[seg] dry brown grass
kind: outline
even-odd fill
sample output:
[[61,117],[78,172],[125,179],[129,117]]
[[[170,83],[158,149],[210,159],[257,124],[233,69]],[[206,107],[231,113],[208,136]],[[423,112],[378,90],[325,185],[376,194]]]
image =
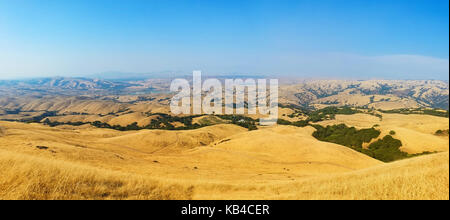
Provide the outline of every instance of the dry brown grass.
[[[449,152],[434,154],[377,166],[362,170],[341,174],[332,174],[318,177],[314,177],[288,184],[278,184],[254,186],[228,187],[211,186],[196,194],[194,199],[272,199],[331,200],[449,200]],[[221,193],[207,194],[209,190]]]
[[291,199],[295,198],[320,199],[347,199],[370,200],[380,199],[383,200],[433,200],[438,199],[449,200],[449,152],[444,153],[435,154],[392,163],[350,173],[342,175],[316,179],[306,181],[296,185],[297,192],[287,194],[286,198]]
[[[52,128],[37,124],[0,122],[0,127],[4,135],[0,137],[0,199],[448,199],[449,191],[449,153],[445,152],[386,164],[342,146],[316,140],[311,135],[313,128],[309,127],[278,126],[249,132],[245,129],[232,125],[218,125],[190,131],[169,131],[149,130],[122,132],[107,129],[89,128],[66,129],[62,128]],[[413,128],[420,132],[420,126],[406,124],[401,126]],[[47,146],[49,149],[40,149],[36,146]],[[164,149],[156,152],[152,149]]]
[[178,185],[164,185],[158,182],[142,176],[126,174],[114,171],[105,170],[63,161],[49,160],[21,154],[7,152],[0,149],[0,199],[39,200],[68,200],[91,199],[187,199],[191,198],[191,192],[189,188],[184,188]]

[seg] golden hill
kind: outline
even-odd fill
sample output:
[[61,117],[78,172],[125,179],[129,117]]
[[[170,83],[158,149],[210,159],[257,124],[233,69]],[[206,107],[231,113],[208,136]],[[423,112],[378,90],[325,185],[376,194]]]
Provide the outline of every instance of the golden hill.
[[0,177],[0,198],[5,199],[433,199],[448,198],[448,152],[419,157],[402,161],[386,164],[339,145],[319,141],[310,136],[314,129],[310,127],[302,128],[287,126],[279,126],[250,131],[234,125],[217,125],[194,130],[179,131],[147,130],[122,132],[108,129],[73,127],[50,128],[39,124],[0,122]]
[[53,160],[0,150],[0,199],[39,200],[58,200],[62,199],[67,200],[92,199],[148,199],[153,200],[160,199],[191,199],[192,190],[179,185],[163,183],[153,180],[149,177],[115,171],[107,170],[65,161]]
[[315,128],[310,127],[300,128],[292,126],[277,126],[275,127],[262,129],[242,134],[238,134],[213,145],[213,148],[216,148],[234,152],[252,155],[273,163],[288,164],[297,164],[300,166],[307,164],[309,170],[314,169],[314,166],[319,166],[323,169],[328,166],[327,172],[332,172],[346,170],[352,170],[364,168],[379,164],[380,162],[365,155],[361,154],[346,147],[331,143],[320,142],[311,135]]
[[275,184],[260,186],[221,187],[227,191],[221,193],[207,194],[210,189],[203,190],[194,194],[194,199],[258,199],[333,200],[449,200],[449,152],[442,152],[444,153],[433,154],[376,166],[361,170],[340,174],[334,174],[309,178],[286,184]]
[[[362,168],[381,163],[373,159],[342,146],[318,141],[311,136],[312,128],[302,128],[282,126],[249,132],[244,128],[229,124],[216,125],[194,130],[178,131],[154,130],[147,130],[123,132],[107,129],[74,127],[70,129],[62,128],[52,128],[37,124],[29,124],[6,122],[0,122],[0,126],[6,131],[7,135],[0,139],[0,147],[7,150],[75,162],[81,162],[96,166],[146,174],[157,172],[159,177],[168,178],[179,178],[193,180],[198,179],[199,172],[207,181],[224,182],[248,181],[250,177],[259,174],[266,174],[253,179],[260,181],[279,178],[286,179],[286,170],[291,170],[292,175],[296,176],[311,175],[334,172],[343,172]],[[48,146],[48,150],[36,149],[36,146]],[[238,170],[241,174],[237,177],[234,170]],[[194,167],[200,168],[194,172],[191,172]]]
[[177,131],[157,130],[149,130],[134,132],[125,132],[121,135],[109,138],[104,138],[97,140],[101,143],[126,146],[135,150],[146,153],[159,153],[163,152],[170,153],[174,153],[174,151],[178,151],[185,150],[200,146],[206,146],[213,142],[235,134],[247,131],[247,129],[233,125],[224,124],[207,127],[194,130]]

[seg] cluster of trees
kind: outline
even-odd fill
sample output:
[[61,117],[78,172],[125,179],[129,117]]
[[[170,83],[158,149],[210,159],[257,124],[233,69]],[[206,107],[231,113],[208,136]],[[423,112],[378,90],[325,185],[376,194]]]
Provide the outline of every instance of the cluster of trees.
[[43,122],[43,124],[47,125],[51,127],[53,127],[61,125],[65,125],[80,126],[85,124],[89,124],[91,123],[79,122],[64,122],[50,121],[47,117]]
[[362,112],[360,111],[352,108],[348,106],[341,107],[337,107],[331,106],[332,107],[328,107],[314,111],[307,113],[308,117],[308,120],[312,122],[317,122],[329,119],[334,119],[337,114],[349,115],[354,114]]
[[98,121],[96,121],[89,124],[98,128],[105,128],[117,130],[123,131],[134,130],[138,130],[143,129],[137,125],[137,122],[135,122],[125,127],[118,125],[110,125],[107,123],[102,122]]
[[19,114],[21,111],[21,109],[16,109],[14,110],[5,110],[5,113],[8,114]]
[[[351,115],[352,114],[361,113],[361,111],[352,108],[347,106],[342,107],[338,107],[330,106],[332,107],[328,107],[321,109],[313,111],[303,109],[304,113],[304,114],[308,116],[307,119],[294,122],[292,122],[282,119],[278,119],[277,124],[284,125],[290,125],[300,127],[305,127],[312,124],[309,123],[312,122],[318,122],[330,119],[334,119],[337,114]],[[296,115],[297,114],[301,114],[301,112],[297,110],[295,110]],[[290,117],[289,114],[288,117]]]
[[57,115],[57,112],[53,111],[47,111],[49,112],[44,112],[43,114],[29,118],[26,118],[18,120],[12,120],[15,121],[26,123],[39,123],[43,120],[48,117],[52,117]]
[[287,117],[291,118],[300,117],[298,116],[303,116],[304,114],[304,113],[298,110],[294,109],[294,113],[292,113],[288,115],[287,116]]
[[334,125],[325,127],[318,125],[312,125],[317,129],[312,135],[317,139],[323,141],[330,142],[342,145],[356,149],[362,148],[363,143],[369,143],[373,138],[377,138],[381,132],[373,128],[359,130],[353,127],[349,127],[344,124],[340,124],[338,125]]
[[408,114],[420,114],[431,115],[436,116],[449,118],[449,112],[448,110],[436,109],[423,109],[417,108],[419,109],[404,109],[386,110],[380,110],[381,112],[385,113],[389,113]]
[[443,110],[438,111],[440,110],[430,109],[427,109],[423,110],[423,112],[424,114],[437,116],[449,118],[449,111],[447,110],[443,111]]
[[291,122],[283,119],[278,119],[277,124],[284,125],[290,125],[298,127],[304,127],[308,126],[310,121],[308,120],[300,120],[295,122]]
[[196,125],[192,124],[193,120],[193,118],[201,116],[201,115],[184,116],[182,117],[176,116],[172,116],[168,114],[161,113],[157,113],[155,114],[149,114],[149,116],[155,115],[159,116],[155,119],[152,119],[149,125],[148,125],[146,129],[164,129],[164,128],[172,130],[176,128],[171,124],[177,122],[184,124],[185,129],[193,129],[198,128],[198,124]]
[[406,158],[427,154],[432,152],[425,152],[418,154],[409,154],[400,150],[402,143],[401,141],[392,137],[392,135],[395,135],[395,131],[390,131],[390,134],[370,144],[367,148],[363,148],[363,143],[368,143],[373,139],[379,137],[380,132],[374,128],[366,129],[361,129],[359,130],[353,127],[348,127],[344,124],[342,124],[324,127],[319,125],[312,125],[317,129],[312,135],[319,140],[338,144],[349,147],[357,151],[384,162],[389,162]]
[[386,135],[385,137],[374,142],[370,144],[368,148],[364,153],[374,158],[384,162],[389,162],[409,157],[408,153],[404,152],[399,149],[402,145],[401,141],[392,137],[391,135]]
[[230,121],[233,124],[246,128],[250,131],[253,130],[257,130],[257,125],[256,127],[257,121],[255,119],[241,115],[215,115],[218,117],[224,120]]
[[378,117],[381,121],[383,118],[383,116],[381,114],[377,113],[372,110],[371,110],[367,113],[373,116]]
[[292,118],[296,116],[299,116],[304,115],[308,117],[307,121],[313,122],[317,122],[329,119],[334,119],[336,115],[341,114],[346,115],[350,115],[358,113],[363,113],[362,111],[357,109],[350,106],[331,106],[316,110],[315,110],[311,107],[302,106],[291,104],[279,104],[279,107],[284,108],[289,108],[295,111],[293,114],[287,115],[287,116]]

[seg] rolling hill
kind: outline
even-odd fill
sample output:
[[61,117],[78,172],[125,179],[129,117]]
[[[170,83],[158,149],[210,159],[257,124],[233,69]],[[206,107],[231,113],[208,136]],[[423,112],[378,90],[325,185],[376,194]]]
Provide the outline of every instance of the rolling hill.
[[[436,131],[449,131],[448,111],[433,108],[448,109],[448,83],[440,81],[344,80],[314,80],[292,81],[280,87],[279,125],[271,127],[259,126],[257,120],[261,115],[213,115],[177,116],[171,115],[169,105],[172,94],[156,92],[166,90],[170,82],[166,80],[151,79],[120,82],[79,78],[57,78],[26,81],[0,81],[0,176],[5,177],[0,179],[0,199],[448,199],[449,133]],[[368,128],[380,135],[358,149],[344,145],[352,136],[333,133],[341,136],[323,140],[312,133],[323,126],[344,124],[342,131]],[[369,145],[389,135],[401,142],[400,154],[406,154],[403,160],[387,163],[376,160],[391,161],[365,153]],[[419,156],[422,152],[432,154]]]
[[[113,130],[88,127],[60,127],[52,128],[38,124],[29,124],[14,122],[0,122],[0,174],[5,177],[0,180],[0,197],[18,199],[432,199],[448,197],[448,152],[419,157],[386,164],[343,146],[316,140],[311,135],[314,129],[310,127],[301,128],[290,126],[279,126],[250,131],[234,125],[216,125],[194,130],[180,131],[146,130],[121,132]],[[406,190],[414,186],[415,191]]]

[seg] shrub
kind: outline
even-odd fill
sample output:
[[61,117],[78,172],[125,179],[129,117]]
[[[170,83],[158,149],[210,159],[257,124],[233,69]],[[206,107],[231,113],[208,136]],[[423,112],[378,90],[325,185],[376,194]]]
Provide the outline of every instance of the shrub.
[[449,129],[445,130],[437,130],[435,133],[435,135],[440,136],[448,136],[449,134]]
[[299,120],[301,121],[297,121],[293,123],[294,126],[301,127],[305,127],[309,125],[309,121],[307,120]]
[[378,140],[375,142],[369,145],[369,149],[372,154],[373,157],[384,162],[389,162],[401,159],[407,158],[408,156],[409,155],[405,152],[400,151],[400,149],[399,149],[402,145],[401,141],[393,138],[392,136],[388,135],[382,139]]
[[282,125],[291,125],[293,124],[289,121],[282,119],[278,119],[277,124]]

